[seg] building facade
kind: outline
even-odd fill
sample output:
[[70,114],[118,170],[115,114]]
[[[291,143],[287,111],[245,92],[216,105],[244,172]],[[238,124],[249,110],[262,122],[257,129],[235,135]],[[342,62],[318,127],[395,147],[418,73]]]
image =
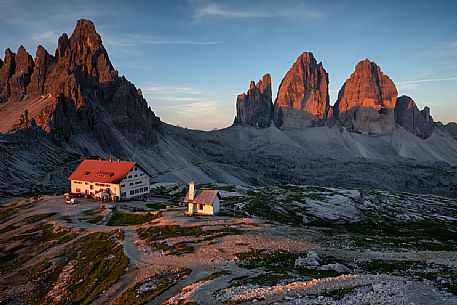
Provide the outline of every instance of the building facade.
[[187,205],[186,215],[215,215],[219,212],[220,208],[220,196],[218,190],[206,190],[196,191],[194,181],[190,181],[188,185],[188,192],[184,198],[183,203]]
[[114,200],[122,200],[135,198],[143,196],[149,193],[150,181],[150,175],[135,162],[104,160],[84,160],[72,174],[69,178],[71,185],[71,193],[79,195],[84,195],[92,197],[101,192],[107,192]]

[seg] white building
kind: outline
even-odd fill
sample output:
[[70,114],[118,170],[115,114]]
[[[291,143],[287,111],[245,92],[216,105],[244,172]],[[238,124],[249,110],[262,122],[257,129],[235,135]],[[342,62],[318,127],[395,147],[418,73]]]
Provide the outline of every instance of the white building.
[[186,214],[191,215],[197,214],[198,215],[214,215],[218,213],[220,209],[220,196],[218,190],[206,190],[196,191],[194,181],[189,182],[189,187],[188,192],[183,201],[187,205],[187,209]]
[[104,160],[93,160],[85,159],[68,178],[71,182],[71,193],[81,195],[86,195],[92,197],[101,192],[108,192],[113,200],[120,200],[129,199],[142,196],[149,193],[150,179],[150,175],[135,162]]

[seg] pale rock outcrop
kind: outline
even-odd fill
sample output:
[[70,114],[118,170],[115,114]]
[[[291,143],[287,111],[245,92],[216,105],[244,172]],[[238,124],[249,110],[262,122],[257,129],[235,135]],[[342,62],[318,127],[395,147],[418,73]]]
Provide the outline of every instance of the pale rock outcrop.
[[328,81],[328,77],[327,73],[323,67],[322,63],[318,63],[311,52],[303,52],[297,59],[282,81],[274,105],[274,113],[273,118],[275,126],[283,128],[300,128],[324,125],[329,107]]
[[252,126],[262,128],[266,128],[271,125],[272,117],[272,99],[271,78],[270,74],[265,74],[261,81],[260,79],[256,85],[253,80],[251,81],[249,90],[245,93],[238,95],[236,104],[237,114],[233,123],[248,126]]
[[339,92],[337,101],[334,107],[334,115],[337,120],[350,131],[366,134],[381,134],[392,133],[396,127],[394,110],[398,93],[394,83],[389,77],[382,72],[379,66],[365,58],[357,64],[354,71],[342,87]]

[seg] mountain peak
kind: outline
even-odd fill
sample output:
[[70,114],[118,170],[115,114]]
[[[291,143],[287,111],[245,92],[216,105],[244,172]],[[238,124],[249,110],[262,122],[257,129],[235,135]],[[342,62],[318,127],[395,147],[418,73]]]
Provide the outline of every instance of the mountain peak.
[[274,122],[277,127],[292,128],[301,128],[313,126],[322,126],[325,122],[329,106],[328,83],[329,82],[327,73],[323,67],[322,63],[318,64],[312,52],[303,52],[297,59],[283,79],[280,85],[275,103],[274,114]]

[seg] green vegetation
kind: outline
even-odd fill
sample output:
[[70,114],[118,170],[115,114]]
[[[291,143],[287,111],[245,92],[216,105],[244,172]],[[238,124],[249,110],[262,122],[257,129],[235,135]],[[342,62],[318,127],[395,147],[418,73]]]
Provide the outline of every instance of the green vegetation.
[[8,207],[6,208],[0,208],[0,223],[3,223],[8,220],[16,213],[15,209]]
[[83,215],[88,216],[85,220],[87,223],[93,224],[97,224],[101,223],[104,218],[104,216],[99,214],[101,211],[101,209],[91,209],[89,210],[84,210],[82,213]]
[[179,242],[174,244],[170,246],[167,242],[155,242],[151,244],[151,248],[156,251],[162,251],[167,252],[167,255],[174,255],[178,256],[183,254],[190,253],[194,252],[194,247],[187,244],[190,242]]
[[435,284],[447,290],[457,296],[457,278],[455,278],[455,269],[446,266],[417,261],[404,261],[382,260],[378,259],[361,263],[360,265],[366,272],[374,274],[383,273],[408,277],[417,278],[417,277],[435,282]]
[[123,230],[121,229],[115,229],[117,230],[113,230],[112,233],[116,238],[118,240],[124,240],[125,238],[125,234]]
[[455,251],[457,248],[457,228],[451,222],[426,220],[416,221],[401,223],[397,223],[383,219],[378,219],[374,216],[370,216],[369,220],[363,221],[358,223],[336,224],[324,223],[318,224],[313,222],[313,225],[322,226],[331,229],[322,231],[331,238],[340,235],[350,239],[356,246],[364,248],[395,249],[431,250],[438,251]]
[[150,212],[146,213],[138,213],[132,214],[128,213],[124,213],[117,211],[115,211],[109,220],[107,224],[109,226],[122,226],[137,225],[146,223],[159,218],[161,217],[161,213],[154,213]]
[[204,234],[203,229],[199,226],[182,227],[178,225],[167,225],[163,226],[156,226],[145,228],[140,228],[136,230],[141,240],[142,239],[146,239],[148,238],[154,240],[161,240],[175,237],[188,236],[198,237]]
[[34,304],[42,304],[47,294],[53,287],[56,284],[64,265],[62,263],[58,264],[52,264],[49,260],[45,260],[35,265],[29,270],[28,274],[29,280],[35,285],[35,289],[32,292],[29,303]]
[[191,269],[181,269],[175,272],[163,273],[147,279],[140,282],[132,286],[125,291],[119,299],[115,301],[115,304],[130,305],[137,305],[144,304],[148,302],[161,294],[167,290],[181,279],[185,277],[191,273]]
[[17,225],[9,225],[7,226],[3,227],[5,228],[0,229],[0,234],[9,232],[14,230],[20,227]]
[[57,229],[51,224],[42,224],[24,232],[24,234],[14,236],[8,241],[6,243],[14,241],[20,241],[20,243],[16,246],[7,250],[1,249],[0,252],[0,270],[2,273],[6,273],[19,267],[39,254],[56,245],[65,243],[75,238],[77,234],[68,229],[63,229],[61,228]]
[[147,207],[153,210],[159,210],[164,209],[166,208],[166,204],[164,203],[147,203],[146,206]]
[[27,217],[26,220],[30,223],[38,222],[56,215],[58,213],[52,212],[48,213],[46,213],[34,215]]
[[[92,233],[84,238],[83,241],[76,243],[68,262],[73,264],[73,271],[66,283],[65,293],[58,304],[89,304],[104,291],[116,283],[127,267],[129,262],[127,256],[124,254],[123,247],[112,238],[111,234],[105,233]],[[47,300],[46,304],[50,302],[55,304],[52,300]]]
[[[295,267],[295,260],[300,257],[306,257],[306,253],[298,253],[281,250],[278,250],[269,252],[262,249],[251,249],[250,251],[242,253],[235,254],[238,259],[241,260],[241,266],[248,269],[262,268],[269,272],[270,272],[270,281],[284,279],[283,277],[278,277],[281,275],[290,275],[294,274],[302,276],[307,276],[315,278],[321,278],[339,275],[341,273],[331,270],[320,270],[309,268],[301,268]],[[333,257],[327,257],[321,261],[322,265],[339,261]]]
[[196,283],[201,282],[210,281],[220,277],[224,275],[231,274],[231,272],[227,270],[222,270],[211,274],[207,276],[205,276],[197,280]]
[[140,239],[149,239],[150,241],[154,241],[177,237],[203,237],[201,241],[209,241],[228,235],[237,235],[242,234],[243,231],[238,229],[227,226],[221,229],[207,230],[203,230],[201,226],[194,226],[184,227],[177,225],[167,225],[163,226],[156,226],[145,228],[138,228],[137,231]]

